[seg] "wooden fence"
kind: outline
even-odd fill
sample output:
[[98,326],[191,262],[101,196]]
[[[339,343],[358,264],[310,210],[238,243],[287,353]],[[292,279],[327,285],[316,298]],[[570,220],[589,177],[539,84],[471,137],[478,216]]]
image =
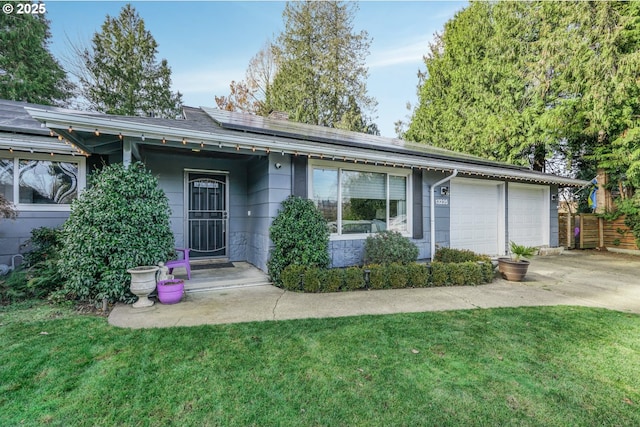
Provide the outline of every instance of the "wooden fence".
[[615,249],[635,250],[639,249],[634,235],[624,223],[624,215],[613,221],[607,221],[593,214],[559,214],[559,244],[564,247],[586,249],[600,247]]

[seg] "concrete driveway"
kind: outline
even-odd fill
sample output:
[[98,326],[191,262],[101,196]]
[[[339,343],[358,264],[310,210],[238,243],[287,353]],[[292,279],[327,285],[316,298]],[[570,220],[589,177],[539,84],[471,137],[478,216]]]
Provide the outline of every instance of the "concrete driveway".
[[149,308],[135,309],[128,305],[118,304],[109,315],[109,323],[115,326],[133,328],[165,327],[292,319],[352,316],[357,315],[500,307],[565,305],[597,307],[640,314],[640,256],[592,251],[566,251],[562,254],[533,258],[525,281],[518,283],[496,278],[493,283],[474,287],[452,287],[369,291],[317,294],[308,294],[285,291],[270,285],[250,286],[187,294],[179,304],[173,305],[156,304]]

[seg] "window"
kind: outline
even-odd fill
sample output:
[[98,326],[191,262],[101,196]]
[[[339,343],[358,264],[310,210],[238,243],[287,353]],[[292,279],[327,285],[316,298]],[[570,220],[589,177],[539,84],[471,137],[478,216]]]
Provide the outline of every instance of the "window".
[[8,201],[13,201],[13,173],[14,163],[13,159],[4,159],[0,158],[0,192]]
[[72,160],[59,156],[54,160],[45,160],[46,156],[39,156],[35,155],[34,158],[0,158],[0,193],[19,207],[28,209],[40,205],[55,205],[68,207],[74,199],[78,197],[79,190],[84,187],[84,176],[79,173],[84,166],[84,159]]
[[409,173],[404,171],[393,173],[388,172],[383,168],[344,168],[313,166],[311,180],[311,191],[312,199],[327,221],[331,233],[342,235],[376,233],[387,229],[406,233],[409,229],[407,208],[409,203],[407,199],[409,180]]
[[337,233],[338,207],[338,171],[334,169],[313,169],[313,175],[312,180],[313,184],[313,199],[316,205],[329,225],[330,233]]

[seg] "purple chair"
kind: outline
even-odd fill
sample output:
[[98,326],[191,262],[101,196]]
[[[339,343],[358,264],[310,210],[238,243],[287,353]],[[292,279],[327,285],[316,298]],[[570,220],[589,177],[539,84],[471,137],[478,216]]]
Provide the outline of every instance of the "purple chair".
[[182,255],[182,259],[172,260],[166,262],[165,264],[169,269],[169,274],[172,274],[174,268],[180,267],[184,267],[186,269],[188,278],[190,281],[191,271],[189,260],[189,253],[190,249],[186,248],[184,249],[180,248],[176,248],[176,252],[180,252]]

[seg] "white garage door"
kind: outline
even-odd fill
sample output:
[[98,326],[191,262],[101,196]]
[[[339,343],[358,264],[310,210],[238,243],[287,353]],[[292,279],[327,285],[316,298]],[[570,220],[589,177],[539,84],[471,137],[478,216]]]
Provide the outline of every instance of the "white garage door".
[[521,245],[532,246],[537,246],[548,245],[550,233],[549,224],[550,209],[549,204],[549,187],[531,185],[513,184],[509,184],[508,189],[508,234],[509,240]]
[[477,253],[491,255],[498,255],[504,252],[500,245],[504,248],[504,226],[504,212],[503,193],[501,183],[497,182],[468,179],[455,179],[451,181],[450,202],[450,246],[454,248],[471,250]]

